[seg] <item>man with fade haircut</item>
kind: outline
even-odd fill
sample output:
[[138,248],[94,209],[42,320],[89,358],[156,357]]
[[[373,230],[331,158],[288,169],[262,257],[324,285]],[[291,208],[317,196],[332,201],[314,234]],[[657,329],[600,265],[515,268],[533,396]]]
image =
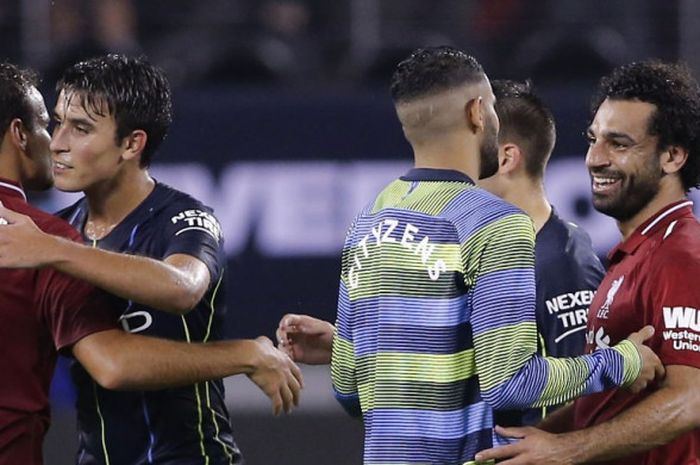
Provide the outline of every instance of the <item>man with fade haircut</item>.
[[451,47],[421,48],[397,66],[390,89],[403,130],[414,151],[415,168],[387,186],[356,218],[348,231],[343,252],[338,311],[331,363],[332,382],[338,399],[349,413],[362,416],[365,427],[364,463],[423,464],[427,463],[470,464],[483,446],[502,443],[494,433],[494,410],[534,407],[561,403],[571,398],[613,387],[627,387],[637,392],[663,370],[654,353],[640,343],[653,333],[648,327],[612,348],[568,360],[538,357],[534,297],[534,235],[531,220],[514,206],[475,186],[472,179],[489,177],[498,170],[498,120],[494,108],[495,99],[487,76],[475,58]]
[[[540,350],[545,355],[560,357],[580,355],[584,352],[586,321],[588,306],[604,274],[604,268],[593,250],[590,238],[585,232],[572,223],[564,221],[557,215],[547,199],[543,185],[545,169],[555,144],[556,134],[554,119],[550,111],[533,91],[530,82],[523,83],[506,80],[491,81],[496,100],[495,109],[500,122],[498,164],[498,172],[492,176],[477,181],[478,185],[495,194],[521,209],[533,220],[536,234],[535,248],[536,310],[537,329],[540,335]],[[333,324],[305,315],[288,314],[281,319],[277,332],[280,347],[298,362],[313,364],[330,363],[334,328]],[[497,412],[496,422],[501,425],[534,425],[554,407]]]
[[590,307],[587,337],[587,352],[603,349],[621,340],[627,331],[641,324],[653,325],[657,331],[649,343],[667,368],[664,382],[637,394],[616,390],[579,399],[571,406],[559,410],[539,424],[546,432],[533,428],[517,428],[498,430],[502,435],[523,438],[516,444],[483,452],[478,455],[483,460],[502,458],[508,465],[602,463],[620,465],[683,465],[700,464],[700,323],[700,290],[695,282],[700,272],[700,225],[692,212],[692,203],[685,194],[700,184],[700,87],[685,66],[651,61],[619,67],[602,79],[593,102],[593,118],[587,132],[589,144],[586,160],[592,182],[593,205],[597,210],[616,219],[623,239],[608,255],[610,266]]
[[[0,267],[48,267],[86,281],[119,297],[119,308],[113,317],[129,332],[186,342],[210,342],[222,339],[225,302],[223,281],[225,260],[220,227],[211,209],[190,196],[154,180],[147,169],[171,122],[171,94],[165,74],[145,60],[110,54],[74,65],[66,71],[56,87],[60,94],[53,114],[56,125],[51,142],[54,176],[59,190],[85,193],[83,198],[59,214],[80,231],[87,246],[41,232],[28,218],[0,208],[0,214],[12,223],[0,232]],[[102,388],[79,363],[73,364],[72,375],[78,392],[79,465],[154,463],[178,465],[240,463],[241,457],[233,438],[221,379],[151,392],[116,392]],[[274,413],[287,412],[297,403],[301,384],[301,373],[287,357],[277,361],[269,356],[271,342],[265,337],[239,343],[235,356],[246,362],[242,370],[272,399]],[[175,370],[176,366],[162,366],[162,371]]]
[[[131,334],[122,330],[114,316],[114,301],[90,284],[50,268],[36,269],[0,269],[0,314],[3,323],[0,327],[0,370],[3,374],[0,384],[0,465],[42,465],[42,443],[50,420],[48,398],[49,388],[58,352],[76,359],[102,389],[160,389],[170,386],[181,386],[245,372],[260,385],[274,386],[289,383],[291,378],[300,376],[297,369],[286,356],[273,348],[269,340],[249,341],[223,341],[207,344],[191,344]],[[42,190],[49,188],[53,183],[48,127],[49,117],[34,73],[3,62],[0,69],[0,202],[11,209],[2,208],[1,234],[11,233],[19,224],[34,221],[41,230],[73,241],[81,241],[80,235],[64,221],[31,207],[27,202],[25,189]],[[2,244],[0,255],[5,260],[6,246]],[[259,345],[259,350],[250,350],[250,345]]]
[[[532,219],[536,234],[535,245],[536,317],[541,353],[555,357],[568,357],[584,353],[588,307],[605,271],[593,248],[589,235],[574,224],[563,220],[557,215],[546,196],[544,188],[545,169],[554,147],[556,138],[555,122],[551,112],[534,92],[529,81],[523,83],[509,80],[494,80],[492,85],[496,100],[496,112],[500,120],[498,170],[495,175],[478,181],[478,185],[524,211]],[[498,412],[497,423],[503,426],[534,425],[557,406],[521,411]]]

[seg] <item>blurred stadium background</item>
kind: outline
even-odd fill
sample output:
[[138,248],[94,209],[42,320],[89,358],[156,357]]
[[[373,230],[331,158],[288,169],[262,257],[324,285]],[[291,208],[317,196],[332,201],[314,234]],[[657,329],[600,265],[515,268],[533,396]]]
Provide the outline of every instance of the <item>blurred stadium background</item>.
[[[167,71],[174,89],[176,117],[168,138],[157,156],[152,172],[158,179],[189,192],[215,208],[224,230],[229,263],[227,294],[229,311],[228,332],[231,337],[273,336],[279,318],[286,312],[303,312],[334,320],[340,250],[345,230],[356,209],[369,200],[384,183],[402,173],[410,164],[410,151],[394,115],[388,91],[389,78],[396,63],[417,46],[453,44],[478,57],[492,78],[532,79],[557,118],[558,140],[546,179],[548,192],[560,215],[588,229],[601,256],[618,240],[615,224],[590,209],[588,179],[583,164],[589,98],[598,78],[616,65],[649,57],[686,61],[697,73],[700,67],[700,2],[689,0],[181,0],[1,0],[0,5],[0,58],[40,69],[48,106],[53,105],[53,84],[63,68],[74,61],[108,51],[144,54]],[[246,379],[228,379],[228,397],[236,436],[250,464],[361,464],[362,431],[359,422],[346,418],[331,396],[328,368],[305,368],[307,384],[301,408],[288,418],[271,418],[268,402]],[[46,444],[46,464],[72,464],[75,436],[70,384],[61,368],[53,389],[54,423]],[[54,192],[34,198],[46,209],[57,210],[72,199]]]

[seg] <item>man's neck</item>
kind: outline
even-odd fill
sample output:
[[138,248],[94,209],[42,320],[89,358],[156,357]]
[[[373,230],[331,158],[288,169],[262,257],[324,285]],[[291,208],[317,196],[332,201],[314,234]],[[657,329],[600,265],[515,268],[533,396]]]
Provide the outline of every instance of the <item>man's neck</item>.
[[153,191],[155,183],[146,170],[139,170],[133,173],[125,173],[90,189],[84,192],[87,200],[89,209],[88,222],[103,230],[110,230],[119,223],[131,212],[144,201],[147,196]]
[[622,221],[618,221],[618,225],[624,241],[629,238],[639,226],[643,224],[668,205],[686,199],[685,191],[676,189],[670,192],[660,192],[635,215],[628,220]]
[[532,182],[528,180],[524,180],[521,182],[512,184],[508,192],[503,198],[508,202],[523,210],[532,219],[536,234],[541,229],[551,216],[552,208],[546,197],[543,186],[541,182]]
[[458,150],[448,144],[443,144],[429,147],[414,148],[415,168],[427,168],[451,170],[462,172],[474,180],[477,180],[479,176],[479,162],[478,151]]

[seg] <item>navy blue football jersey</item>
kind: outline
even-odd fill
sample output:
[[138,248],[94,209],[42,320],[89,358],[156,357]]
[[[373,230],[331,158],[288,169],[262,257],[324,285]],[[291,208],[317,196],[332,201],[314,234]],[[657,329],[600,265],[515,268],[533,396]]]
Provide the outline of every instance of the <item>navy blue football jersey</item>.
[[[121,392],[105,390],[95,383],[79,363],[75,362],[70,372],[77,388],[79,446],[78,465],[107,464],[111,465],[158,464],[179,465],[240,463],[240,453],[233,440],[229,417],[224,401],[224,388],[221,380],[184,387],[152,391]],[[185,254],[198,258],[208,267],[211,277],[210,287],[204,297],[193,310],[182,316],[166,313],[131,301],[123,300],[118,318],[125,330],[135,333],[190,342],[206,342],[222,339],[225,313],[224,278],[225,258],[220,227],[211,210],[195,199],[166,185],[157,183],[152,193],[104,238],[98,241],[91,241],[83,236],[87,243],[106,250],[162,259],[174,254]],[[88,207],[86,199],[82,199],[58,213],[82,233],[87,219]]]
[[[537,234],[535,246],[536,312],[537,325],[540,336],[540,350],[543,355],[558,357],[570,357],[584,354],[588,307],[605,273],[603,266],[593,249],[591,240],[587,233],[574,224],[563,220],[553,210],[548,220]],[[535,425],[541,420],[543,415],[552,411],[555,407],[544,409],[531,409],[524,412],[509,411],[500,413],[500,425]]]

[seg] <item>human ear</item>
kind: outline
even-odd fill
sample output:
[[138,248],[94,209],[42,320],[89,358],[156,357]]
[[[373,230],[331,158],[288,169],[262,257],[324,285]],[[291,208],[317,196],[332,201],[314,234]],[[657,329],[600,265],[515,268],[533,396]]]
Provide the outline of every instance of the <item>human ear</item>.
[[500,146],[499,151],[499,172],[506,173],[512,172],[520,166],[522,159],[522,154],[518,145],[511,143],[505,143]]
[[26,151],[27,147],[28,140],[26,132],[26,127],[20,118],[14,118],[10,123],[9,128],[9,132],[11,136],[13,143],[23,151]]
[[484,129],[484,115],[483,100],[481,96],[475,98],[468,101],[465,107],[466,117],[470,128],[475,132],[480,131]]
[[147,141],[147,135],[145,131],[141,130],[134,130],[124,138],[122,144],[124,150],[122,156],[124,159],[129,160],[140,156],[144,149]]
[[672,174],[680,171],[685,164],[688,158],[688,150],[679,146],[671,145],[660,155],[660,162],[662,171],[666,174]]

